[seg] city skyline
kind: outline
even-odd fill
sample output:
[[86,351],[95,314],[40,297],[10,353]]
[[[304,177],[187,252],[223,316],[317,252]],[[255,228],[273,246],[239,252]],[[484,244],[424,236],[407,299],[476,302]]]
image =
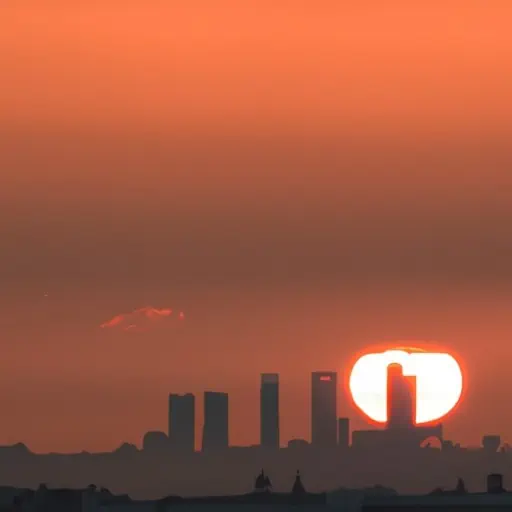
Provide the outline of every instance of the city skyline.
[[[309,445],[315,452],[328,454],[340,448],[361,447],[376,449],[381,445],[396,446],[398,450],[409,449],[414,450],[433,440],[442,448],[453,441],[444,437],[442,422],[457,406],[436,421],[425,424],[416,423],[417,402],[421,399],[417,392],[417,376],[406,375],[403,364],[391,362],[386,367],[386,421],[376,428],[370,423],[367,429],[354,431],[354,442],[351,442],[352,432],[349,418],[338,415],[337,403],[338,385],[338,373],[331,371],[311,371],[310,438],[293,437],[281,443],[280,434],[281,415],[279,393],[280,378],[278,373],[260,373],[259,423],[260,436],[257,446],[269,453],[298,444],[302,446]],[[195,395],[188,393],[183,395],[169,394],[169,428],[166,441],[162,438],[162,452],[171,449],[176,452],[191,453],[198,451],[209,454],[215,443],[218,452],[232,447],[229,440],[229,393],[209,390],[203,392],[205,417],[202,430],[202,443],[199,447],[192,442],[196,428],[194,417]],[[188,404],[186,417],[182,416],[184,403]],[[495,451],[503,444],[501,437]],[[212,429],[212,423],[216,424],[215,435]],[[183,404],[178,408],[174,403]],[[212,440],[212,434],[216,439],[216,443]]]
[[[231,444],[229,435],[231,420],[229,402],[232,395],[225,391],[207,389],[197,393],[186,391],[182,393],[168,393],[167,424],[165,429],[150,429],[141,434],[139,441],[132,444],[143,446],[146,433],[151,435],[150,443],[161,444],[164,436],[169,443],[169,449],[185,454],[195,452],[215,453],[231,447],[260,447],[272,450],[288,447],[297,442],[304,442],[321,451],[339,447],[340,443],[348,445],[353,430],[357,429],[358,447],[365,433],[390,429],[416,429],[417,377],[403,374],[404,370],[401,364],[392,362],[387,366],[387,421],[377,424],[356,407],[348,385],[350,371],[342,371],[342,380],[338,382],[338,372],[327,370],[310,372],[310,408],[307,417],[309,425],[309,435],[301,436],[292,433],[283,440],[280,433],[281,417],[280,373],[260,373],[259,418],[259,439],[255,442]],[[421,437],[422,426],[418,428],[420,442],[430,437],[437,437],[439,431],[442,443],[443,423],[452,416],[463,403],[462,398],[451,411],[437,421],[426,426],[425,431],[432,433]],[[410,346],[375,345],[366,349],[363,354],[375,354],[399,351],[415,354],[429,352]],[[507,447],[507,439],[498,434],[486,434],[486,438],[499,437]],[[351,414],[339,416],[340,402],[342,410]],[[439,346],[432,346],[432,353],[436,354]],[[20,439],[13,444],[25,443]],[[127,443],[122,439],[121,444]]]
[[[150,429],[142,435],[141,449],[153,454],[187,456],[197,452],[216,457],[231,448],[261,449],[268,453],[275,453],[284,448],[298,448],[308,446],[315,452],[332,455],[338,453],[338,449],[361,448],[374,450],[378,453],[385,446],[399,450],[414,450],[436,441],[439,450],[460,449],[460,444],[444,436],[442,420],[425,425],[416,425],[415,414],[418,399],[416,376],[405,375],[402,364],[392,362],[387,365],[386,389],[387,401],[387,421],[377,426],[369,422],[364,430],[353,430],[350,418],[339,414],[337,403],[338,387],[338,373],[331,371],[312,371],[310,375],[311,399],[309,410],[310,426],[310,438],[293,437],[283,441],[280,436],[281,414],[279,392],[280,377],[278,373],[260,373],[259,419],[260,431],[259,442],[243,446],[230,443],[229,434],[230,415],[229,392],[206,390],[202,391],[203,422],[199,426],[196,413],[198,398],[194,393],[168,393],[167,420],[167,431]],[[481,437],[482,449],[494,453],[500,448],[510,451],[510,444],[500,434],[486,434]]]
[[[197,393],[186,391],[182,393],[168,393],[167,424],[165,429],[148,429],[134,445],[143,446],[146,433],[151,435],[150,443],[161,443],[164,436],[169,444],[169,449],[185,454],[195,452],[215,453],[231,447],[260,447],[272,450],[286,447],[295,442],[304,442],[321,451],[332,449],[343,444],[349,445],[354,423],[358,431],[358,445],[366,431],[371,432],[389,429],[417,429],[420,433],[424,427],[416,428],[417,376],[404,375],[404,369],[400,363],[390,362],[387,367],[386,393],[387,397],[387,421],[376,423],[356,407],[348,385],[350,370],[343,372],[341,382],[338,381],[338,372],[327,370],[317,370],[310,372],[309,436],[300,436],[292,434],[283,440],[280,433],[281,422],[280,373],[260,373],[259,416],[259,438],[256,442],[232,444],[229,436],[231,417],[229,402],[232,395],[225,391],[207,389]],[[441,433],[442,442],[442,424],[453,415],[465,400],[460,400],[453,409],[439,420],[427,425],[425,430],[432,433],[419,438],[420,442]],[[413,354],[424,353],[422,349],[410,346],[386,347],[379,345],[367,348],[363,354],[375,354],[402,351]],[[505,446],[509,443],[498,434],[486,434],[486,438],[499,437]],[[351,415],[338,414],[341,402],[341,412],[351,412]],[[20,438],[16,443],[24,443]]]
[[372,0],[271,2],[267,0],[103,0],[99,2],[25,0],[0,3],[0,279],[0,404],[2,412],[0,447],[23,441],[36,452],[109,451],[126,442],[140,445],[143,431],[167,431],[167,394],[195,393],[195,444],[202,444],[203,389],[229,392],[229,435],[234,445],[248,445],[260,442],[259,372],[280,372],[280,440],[310,437],[311,370],[329,368],[339,373],[337,407],[357,431],[367,427],[358,410],[345,405],[340,386],[353,357],[372,344],[440,346],[460,356],[468,386],[465,399],[443,424],[445,435],[467,445],[479,445],[482,433],[512,433],[512,410],[507,409],[512,345],[511,136],[512,131],[511,0],[380,1]]
[[[229,439],[229,393],[216,390],[205,390],[201,393],[203,397],[203,418],[202,425],[198,425],[197,415],[197,395],[189,392],[181,393],[168,393],[168,416],[166,434],[176,450],[185,452],[196,451],[209,451],[230,446]],[[335,371],[311,371],[310,438],[308,442],[320,449],[331,448],[338,444],[338,433],[341,427],[340,423],[349,422],[349,418],[337,416],[338,375]],[[284,446],[291,440],[302,440],[294,436],[281,444],[279,429],[281,418],[279,392],[279,373],[261,373],[260,394],[259,406],[260,410],[260,436],[258,444],[265,448],[274,449]],[[394,417],[402,415],[400,406],[389,420],[392,424]],[[399,367],[398,376],[403,378],[399,364],[391,364],[390,368]],[[348,405],[350,399],[342,392],[342,396]],[[148,432],[154,433],[163,432],[149,429]],[[197,444],[198,433],[200,437],[199,447]],[[409,398],[415,403],[416,396]],[[388,397],[390,388],[388,383]]]
[[[395,445],[401,449],[418,448],[434,438],[441,449],[445,444],[455,442],[444,437],[442,421],[446,416],[425,426],[416,424],[417,392],[417,376],[404,375],[404,368],[400,363],[392,362],[387,365],[386,387],[387,419],[377,427],[370,420],[366,429],[352,431],[350,418],[339,414],[338,407],[338,373],[331,371],[311,371],[311,398],[309,410],[310,436],[301,438],[296,435],[282,441],[280,434],[281,415],[280,404],[280,377],[278,373],[260,373],[259,419],[260,433],[259,442],[244,446],[249,449],[258,446],[269,453],[287,447],[308,445],[315,451],[326,454],[338,449],[352,446],[359,448],[366,446],[376,450],[381,443]],[[200,452],[210,455],[217,455],[230,448],[243,446],[231,444],[229,435],[230,423],[230,393],[216,390],[204,390],[202,404],[203,412],[202,425],[197,420],[198,397],[193,393],[168,393],[167,431],[150,429],[143,434],[142,449],[155,452],[185,455]],[[487,434],[485,439],[500,438],[495,451],[501,446],[510,446],[500,436]],[[341,393],[343,401],[348,405],[351,401],[350,392]],[[353,443],[350,437],[355,433]],[[409,348],[412,353],[417,349]]]

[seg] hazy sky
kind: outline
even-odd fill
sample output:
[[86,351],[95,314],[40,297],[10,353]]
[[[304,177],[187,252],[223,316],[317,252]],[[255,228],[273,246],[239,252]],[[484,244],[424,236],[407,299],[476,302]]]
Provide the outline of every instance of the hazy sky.
[[[468,394],[459,412],[447,424],[447,435],[465,443],[478,443],[483,433],[510,433],[509,386],[512,291],[511,191],[512,187],[512,70],[511,1],[268,1],[260,0],[4,1],[0,7],[0,341],[3,353],[0,362],[1,443],[25,442],[36,451],[113,449],[124,440],[139,443],[145,430],[166,428],[167,392],[230,391],[232,443],[258,443],[259,373],[278,370],[282,376],[282,438],[309,437],[310,371],[335,368],[343,374],[355,354],[370,344],[407,339],[432,340],[459,353],[468,372]],[[147,306],[173,309],[173,314],[140,333],[98,327],[116,315]],[[365,426],[340,392],[340,415],[350,414],[358,428]]]

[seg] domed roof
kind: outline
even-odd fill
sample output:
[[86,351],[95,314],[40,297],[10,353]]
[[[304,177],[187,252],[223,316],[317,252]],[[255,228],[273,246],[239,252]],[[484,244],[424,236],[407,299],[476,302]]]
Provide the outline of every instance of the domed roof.
[[161,447],[167,445],[169,440],[168,436],[164,432],[158,431],[149,431],[144,435],[143,442],[143,448],[146,449],[153,447]]

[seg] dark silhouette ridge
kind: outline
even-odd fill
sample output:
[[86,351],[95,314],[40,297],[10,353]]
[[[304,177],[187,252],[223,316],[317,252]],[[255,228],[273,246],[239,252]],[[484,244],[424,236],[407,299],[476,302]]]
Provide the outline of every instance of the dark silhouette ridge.
[[106,489],[103,488],[99,490],[93,484],[84,489],[58,488],[49,488],[44,484],[40,484],[36,490],[20,489],[12,499],[12,509],[21,511],[26,510],[33,510],[36,512],[77,512],[97,510],[99,506],[106,507],[115,504],[126,504],[132,501],[127,495],[115,496]]
[[[15,491],[9,503],[18,510],[30,509],[36,512],[75,512],[103,510],[108,510],[108,506],[128,505],[138,503],[125,495],[115,495],[105,488],[98,489],[95,485],[89,485],[85,489],[49,488],[44,484],[40,484],[36,491],[28,490]],[[171,495],[155,500],[153,504],[155,510],[165,510],[167,506],[172,505],[201,504],[205,505],[224,504],[241,504],[296,505],[305,504],[326,505],[326,493],[312,494],[306,492],[297,473],[296,483],[291,493],[276,493],[270,492],[270,480],[263,470],[256,479],[254,492],[238,495],[190,497],[186,498],[179,496]]]
[[170,506],[203,505],[261,505],[265,506],[314,505],[318,507],[337,504],[354,507],[356,503],[361,503],[360,509],[364,512],[374,511],[383,512],[397,510],[401,511],[423,509],[450,509],[464,507],[489,509],[494,507],[509,508],[512,504],[512,494],[507,493],[502,486],[502,474],[489,474],[487,480],[488,488],[486,493],[469,494],[463,481],[459,478],[454,491],[444,491],[438,488],[426,495],[411,495],[399,496],[393,490],[378,486],[358,491],[341,489],[331,494],[338,500],[329,499],[326,493],[307,493],[298,470],[291,493],[275,493],[266,491],[266,477],[263,471],[256,478],[257,488],[264,491],[238,495],[193,497],[189,498],[172,495],[152,501],[136,501],[125,495],[115,495],[105,488],[98,488],[92,484],[84,488],[77,489],[65,488],[50,488],[41,483],[36,490],[18,489],[11,489],[12,495],[7,500],[5,494],[0,494],[5,510],[28,510],[36,512],[106,512],[111,509],[122,510],[124,506],[136,511],[135,506],[140,505],[145,509],[162,512]]
[[184,504],[192,503],[215,504],[274,504],[278,505],[297,504],[305,504],[326,505],[328,496],[324,493],[310,494],[312,493],[305,493],[300,496],[288,493],[262,492],[260,493],[250,493],[241,495],[215,496],[188,498],[184,499],[178,502]]
[[447,443],[448,448],[414,448],[397,446],[391,449],[386,445],[364,450],[360,447],[339,448],[328,452],[317,452],[309,443],[290,446],[271,453],[259,447],[231,447],[221,454],[197,453],[184,456],[181,452],[134,450],[130,447],[110,453],[61,455],[57,454],[37,455],[15,447],[3,447],[0,451],[0,480],[14,488],[36,488],[39,481],[45,480],[50,487],[72,487],[81,488],[92,482],[112,490],[114,494],[129,494],[135,498],[157,498],[168,494],[185,496],[242,494],[247,491],[247,482],[254,482],[254,467],[263,464],[273,470],[269,476],[275,492],[291,490],[290,474],[294,474],[298,465],[308,469],[308,490],[315,492],[341,487],[364,488],[377,481],[386,487],[396,488],[401,492],[427,492],[457,478],[454,468],[464,468],[462,479],[468,489],[480,489],[482,472],[492,473],[501,468],[508,479],[512,479],[512,458],[509,451],[500,451],[490,454],[484,449],[466,449]]
[[429,495],[463,495],[468,493],[466,486],[463,479],[459,477],[457,480],[457,483],[455,489],[446,491],[442,488],[437,488],[432,491]]
[[397,511],[404,512],[420,510],[444,511],[455,510],[504,510],[512,508],[512,493],[507,493],[503,487],[503,476],[499,474],[489,474],[487,478],[487,493],[469,493],[463,480],[459,477],[455,490],[445,491],[441,488],[437,488],[427,495],[383,496],[378,497],[370,496],[365,497],[361,508],[363,512],[388,512]]

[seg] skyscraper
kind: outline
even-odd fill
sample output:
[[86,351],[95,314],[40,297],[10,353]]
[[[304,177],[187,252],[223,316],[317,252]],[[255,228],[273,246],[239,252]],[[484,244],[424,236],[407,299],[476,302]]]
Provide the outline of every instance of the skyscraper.
[[416,377],[403,375],[403,367],[399,364],[389,364],[387,371],[387,428],[411,428],[415,426],[416,422]]
[[229,442],[229,430],[228,422],[229,418],[228,405],[228,393],[208,391],[204,393],[204,419],[202,443],[202,451],[220,451],[228,448]]
[[338,446],[341,448],[349,448],[350,426],[350,422],[349,418],[338,418]]
[[169,395],[169,407],[168,434],[172,448],[176,451],[187,452],[193,452],[195,448],[195,396],[189,393],[184,395],[172,394]]
[[312,393],[311,416],[311,437],[312,445],[321,448],[335,448],[337,444],[337,372],[312,372]]
[[260,443],[262,447],[273,449],[278,449],[280,444],[279,429],[279,374],[261,374],[260,402]]

